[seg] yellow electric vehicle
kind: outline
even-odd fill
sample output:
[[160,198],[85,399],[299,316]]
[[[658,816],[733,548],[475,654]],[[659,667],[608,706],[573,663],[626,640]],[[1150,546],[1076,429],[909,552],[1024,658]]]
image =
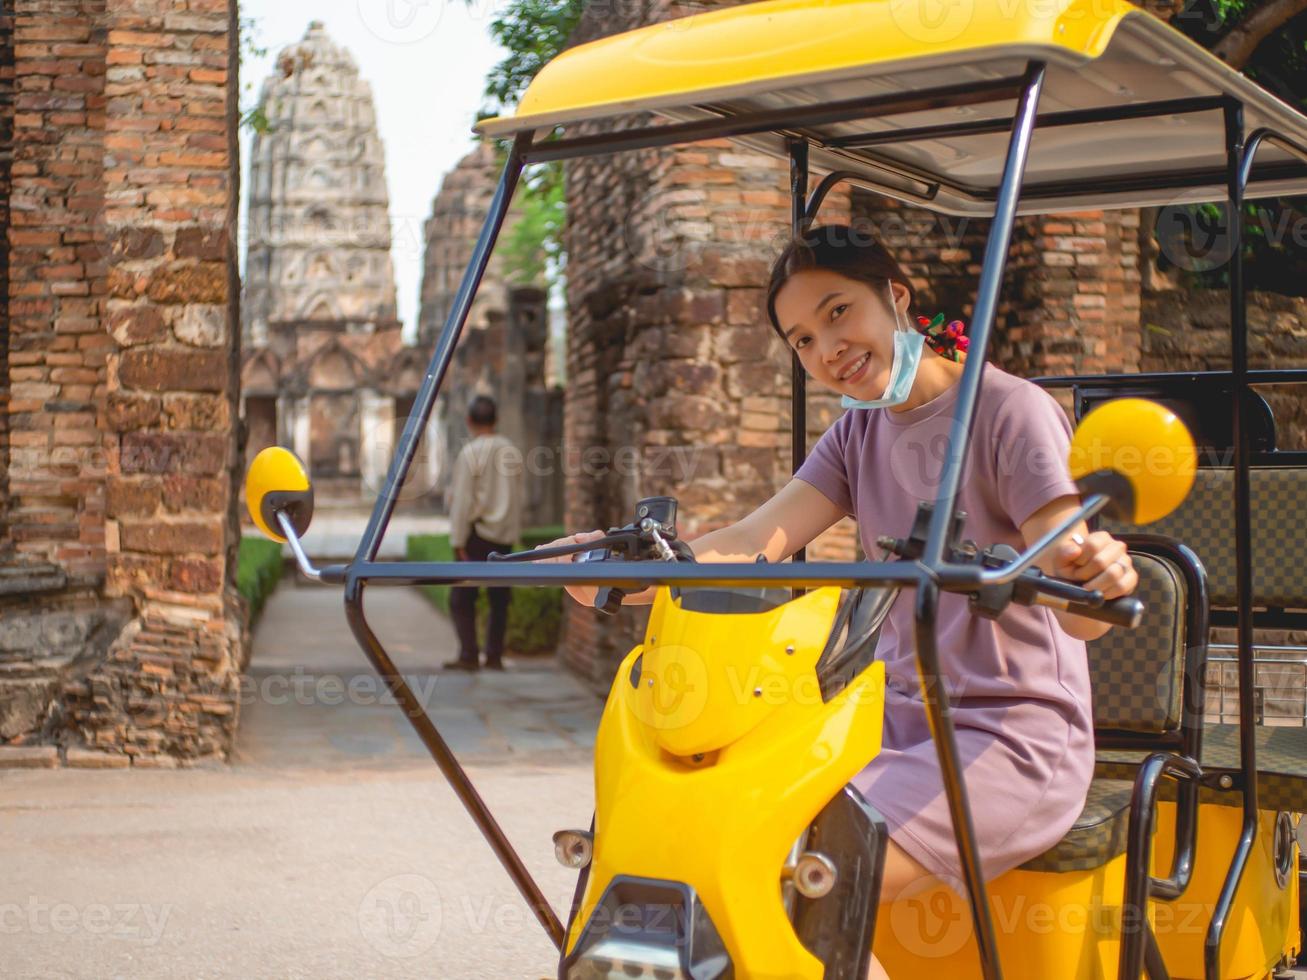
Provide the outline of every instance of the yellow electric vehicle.
[[[1307,119],[1125,0],[973,1],[942,6],[897,0],[765,0],[637,30],[570,49],[539,72],[513,116],[480,123],[481,132],[511,144],[498,190],[367,529],[350,563],[315,569],[299,543],[313,511],[309,475],[285,450],[267,450],[251,465],[246,494],[255,524],[291,547],[305,575],[342,585],[351,629],[556,945],[560,977],[862,978],[873,948],[894,977],[1267,977],[1288,966],[1300,951],[1297,824],[1307,805],[1307,728],[1257,725],[1253,627],[1302,625],[1304,523],[1284,511],[1303,497],[1303,455],[1275,451],[1272,420],[1252,385],[1303,383],[1307,371],[1249,371],[1241,242],[1244,199],[1307,191]],[[812,223],[830,189],[845,180],[937,212],[993,219],[975,296],[970,342],[938,495],[877,561],[698,565],[676,534],[676,501],[651,497],[602,540],[573,548],[585,561],[536,565],[540,550],[481,563],[378,562],[378,550],[524,165],[723,137],[790,160],[793,232]],[[1217,202],[1228,206],[1231,371],[1042,380],[1070,387],[1082,422],[1071,464],[1085,494],[1079,517],[1106,519],[1128,539],[1142,581],[1136,597],[1113,602],[1033,570],[1055,533],[1023,553],[967,540],[956,497],[1014,222],[1018,214]],[[971,823],[969,799],[946,698],[930,683],[922,686],[962,859],[957,888],[881,903],[884,822],[846,782],[878,752],[884,679],[874,646],[890,602],[914,601],[916,652],[923,677],[938,676],[935,603],[943,591],[969,594],[977,615],[997,616],[1012,603],[1052,603],[1119,624],[1090,650],[1100,768],[1078,823],[1050,852],[990,882],[981,879]],[[620,664],[595,744],[595,823],[555,835],[558,859],[579,870],[576,896],[564,920],[548,904],[366,620],[368,586],[459,582],[520,586],[595,583],[601,610],[616,611],[623,592],[659,586],[644,641]],[[1204,720],[1208,626],[1219,621],[1237,630],[1238,725]],[[793,391],[794,465],[806,452],[803,375],[795,366]]]

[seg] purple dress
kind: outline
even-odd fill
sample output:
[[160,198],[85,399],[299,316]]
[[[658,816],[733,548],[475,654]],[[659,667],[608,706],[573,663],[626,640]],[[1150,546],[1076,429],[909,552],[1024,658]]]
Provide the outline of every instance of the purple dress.
[[[1090,686],[1084,642],[1066,635],[1048,609],[1013,605],[996,621],[970,615],[965,596],[945,593],[939,599],[937,627],[943,683],[953,698],[956,733],[985,878],[991,878],[1047,850],[1064,835],[1081,811],[1094,766]],[[879,557],[878,534],[907,535],[918,503],[935,498],[958,393],[957,384],[933,401],[907,411],[849,410],[826,432],[797,474],[857,520],[865,553]],[[963,535],[983,546],[1002,542],[1021,548],[1020,524],[1051,500],[1078,492],[1066,469],[1070,427],[1058,403],[1037,386],[986,365],[958,505],[968,514]],[[886,664],[887,688],[882,752],[852,782],[885,818],[893,841],[935,875],[956,881],[960,868],[952,825],[920,691],[914,651],[912,592],[898,598],[886,621],[875,656]]]

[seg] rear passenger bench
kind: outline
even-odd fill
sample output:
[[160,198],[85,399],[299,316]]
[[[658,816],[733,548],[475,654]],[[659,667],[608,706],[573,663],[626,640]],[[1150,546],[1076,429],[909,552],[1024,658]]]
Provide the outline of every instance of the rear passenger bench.
[[[1064,842],[1026,867],[1043,870],[1102,865],[1125,849],[1131,789],[1141,761],[1153,751],[1170,751],[1196,758],[1204,772],[1201,803],[1241,808],[1238,716],[1234,496],[1230,372],[1035,379],[1045,388],[1071,389],[1077,421],[1100,402],[1121,397],[1146,397],[1168,406],[1187,423],[1199,448],[1199,467],[1188,499],[1170,516],[1145,528],[1104,521],[1099,525],[1126,540],[1141,581],[1137,593],[1148,609],[1136,630],[1115,629],[1089,645],[1098,765],[1086,809]],[[1251,482],[1254,629],[1258,685],[1256,736],[1259,810],[1307,812],[1307,648],[1284,639],[1307,628],[1307,516],[1299,513],[1307,498],[1307,452],[1276,452],[1274,419],[1265,400],[1256,395],[1248,409],[1253,428]],[[1162,779],[1158,797],[1176,800],[1176,781]],[[1165,855],[1171,850],[1169,829],[1154,845]],[[1220,629],[1222,642],[1210,642],[1211,629]]]
[[[1285,642],[1290,630],[1307,630],[1307,521],[1296,513],[1307,500],[1307,468],[1255,466],[1250,471],[1252,514],[1253,593],[1256,665],[1258,797],[1261,808],[1307,812],[1307,648]],[[1239,776],[1237,648],[1233,641],[1236,596],[1232,468],[1199,468],[1189,497],[1172,515],[1150,526],[1147,531],[1183,542],[1196,552],[1206,571],[1211,624],[1231,639],[1209,644],[1204,682],[1192,690],[1204,715],[1200,761],[1205,773]],[[1093,660],[1131,643],[1118,630],[1094,644]],[[1125,758],[1121,752],[1099,752],[1104,772],[1121,773]],[[1240,793],[1204,791],[1202,801],[1241,806]],[[1095,683],[1095,698],[1110,698],[1111,676]],[[1116,533],[1135,529],[1106,523],[1102,526]],[[1275,630],[1277,642],[1262,643],[1266,630]]]

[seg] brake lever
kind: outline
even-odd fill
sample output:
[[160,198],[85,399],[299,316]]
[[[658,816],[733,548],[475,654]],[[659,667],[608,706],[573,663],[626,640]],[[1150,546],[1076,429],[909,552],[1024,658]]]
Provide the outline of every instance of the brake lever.
[[[972,610],[978,615],[994,620],[1012,603],[1027,606],[1042,605],[1126,628],[1134,628],[1139,624],[1145,611],[1145,604],[1136,597],[1128,596],[1108,601],[1100,590],[1088,589],[1071,582],[1049,576],[1037,568],[1026,568],[1010,581],[982,585],[970,598]],[[1008,545],[994,545],[984,553],[983,560],[988,567],[996,565],[1006,571],[1005,562],[1016,560],[1018,553]]]
[[635,550],[639,542],[638,534],[626,529],[612,529],[600,538],[575,544],[533,549],[509,553],[490,552],[487,561],[508,562],[521,562],[538,561],[582,553],[607,548],[613,551],[628,554]]

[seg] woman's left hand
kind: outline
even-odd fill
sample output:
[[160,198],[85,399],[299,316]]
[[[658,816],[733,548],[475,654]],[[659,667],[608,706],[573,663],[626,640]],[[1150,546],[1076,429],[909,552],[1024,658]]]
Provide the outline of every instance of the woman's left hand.
[[1054,575],[1077,582],[1086,588],[1100,591],[1109,600],[1132,594],[1138,583],[1138,577],[1125,544],[1103,530],[1086,533],[1074,533],[1060,544],[1054,554]]

